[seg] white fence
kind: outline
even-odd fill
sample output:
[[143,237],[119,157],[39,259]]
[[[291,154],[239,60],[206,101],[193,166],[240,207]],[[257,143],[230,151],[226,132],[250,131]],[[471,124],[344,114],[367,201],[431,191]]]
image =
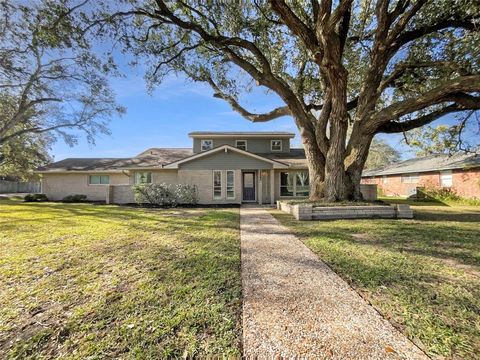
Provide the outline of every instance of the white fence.
[[19,182],[0,180],[0,193],[40,193],[41,189],[40,182]]

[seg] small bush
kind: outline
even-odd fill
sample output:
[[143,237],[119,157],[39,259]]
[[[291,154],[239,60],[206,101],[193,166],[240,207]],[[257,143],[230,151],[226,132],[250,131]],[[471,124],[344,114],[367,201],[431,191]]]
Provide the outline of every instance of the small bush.
[[180,204],[185,205],[194,205],[198,202],[197,186],[182,184],[170,184],[162,183],[160,184],[142,184],[134,186],[133,189],[136,203],[141,204],[145,204],[159,206],[174,207]]
[[39,202],[48,201],[48,199],[46,195],[44,194],[28,194],[24,197],[24,201],[27,202]]
[[426,187],[421,189],[419,199],[442,202],[443,203],[453,203],[461,205],[472,205],[476,206],[480,205],[480,199],[474,199],[464,198],[457,194],[454,189],[448,188],[435,187]]
[[82,194],[72,194],[74,195],[69,195],[63,198],[62,201],[62,202],[73,203],[84,202],[87,200],[87,196]]

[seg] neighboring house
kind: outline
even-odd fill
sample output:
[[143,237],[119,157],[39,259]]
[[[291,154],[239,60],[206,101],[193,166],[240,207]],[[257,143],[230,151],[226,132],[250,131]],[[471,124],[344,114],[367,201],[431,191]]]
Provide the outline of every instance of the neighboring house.
[[387,196],[406,196],[415,195],[417,187],[432,188],[449,188],[460,196],[468,198],[480,198],[480,155],[460,154],[451,156],[442,154],[408,160],[390,165],[381,169],[371,170],[364,171],[362,175],[362,183],[367,184],[376,184],[383,194]]
[[60,200],[70,194],[83,194],[93,201],[106,201],[110,203],[134,203],[132,185],[142,183],[192,184],[197,186],[200,204],[217,204],[250,202],[272,204],[278,199],[283,199],[309,196],[309,183],[307,165],[304,150],[291,148],[290,141],[295,134],[287,132],[193,132],[188,135],[193,139],[193,149],[177,148],[173,149],[157,148],[149,149],[132,158],[71,158],[56,162],[37,170],[42,176],[42,191],[52,200]]

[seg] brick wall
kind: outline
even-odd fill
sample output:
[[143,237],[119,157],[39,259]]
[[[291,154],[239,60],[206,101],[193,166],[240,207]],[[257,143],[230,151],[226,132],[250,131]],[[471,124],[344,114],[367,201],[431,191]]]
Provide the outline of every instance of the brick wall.
[[[400,173],[399,175],[377,176],[373,178],[367,177],[362,179],[362,184],[377,184],[382,194],[386,196],[407,196],[411,194],[416,187],[440,187],[440,172],[436,171],[432,172],[419,173],[419,179],[417,183],[402,183]],[[462,197],[473,198],[480,198],[480,168],[475,169],[465,170],[452,170],[452,177],[453,181],[452,190]]]

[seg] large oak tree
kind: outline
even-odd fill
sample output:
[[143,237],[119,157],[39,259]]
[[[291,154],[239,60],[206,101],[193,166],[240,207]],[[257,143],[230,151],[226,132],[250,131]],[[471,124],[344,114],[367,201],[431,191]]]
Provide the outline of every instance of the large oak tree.
[[[309,166],[312,199],[323,198],[330,200],[359,199],[361,174],[372,140],[376,134],[403,132],[426,125],[448,114],[480,109],[480,4],[474,0],[375,0],[245,1],[156,1],[129,1],[120,12],[105,10],[101,16],[114,26],[114,32],[137,57],[145,57],[149,67],[147,77],[151,85],[159,83],[165,75],[173,71],[185,74],[193,80],[206,82],[213,88],[216,97],[227,101],[233,109],[252,122],[271,121],[282,116],[291,115],[300,132]],[[265,113],[256,113],[242,106],[241,95],[253,89],[256,85],[279,96],[284,105]]]

